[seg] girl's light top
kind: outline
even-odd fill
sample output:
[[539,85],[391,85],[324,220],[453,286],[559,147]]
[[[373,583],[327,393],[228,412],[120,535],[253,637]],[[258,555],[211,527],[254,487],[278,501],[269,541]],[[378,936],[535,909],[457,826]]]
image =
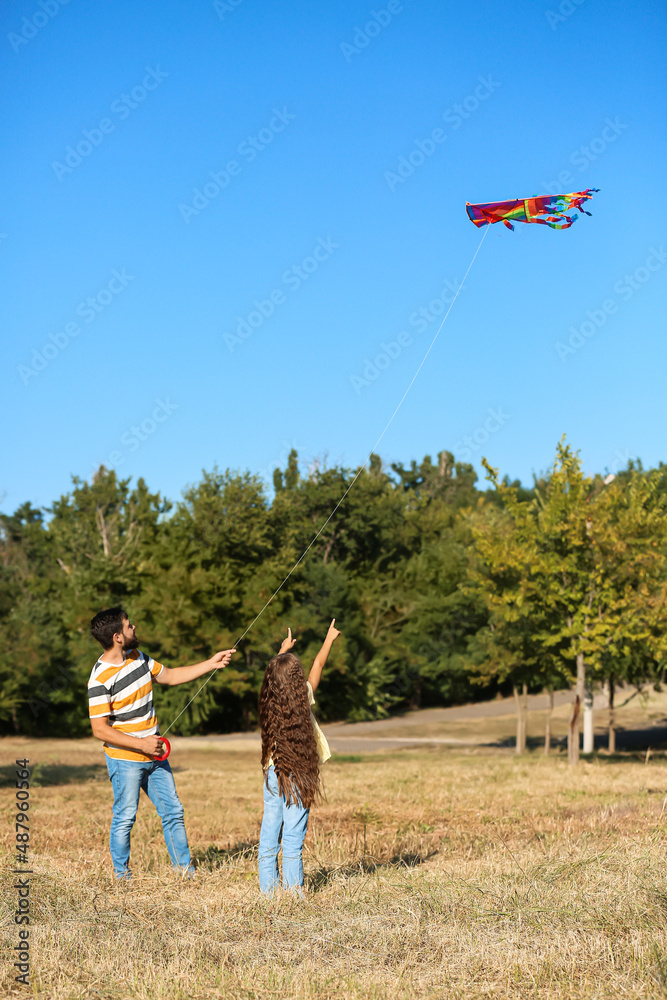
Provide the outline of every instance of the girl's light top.
[[328,743],[324,734],[320,728],[318,723],[312,711],[312,707],[315,703],[315,699],[313,690],[311,684],[307,681],[307,688],[309,703],[311,707],[311,721],[313,728],[319,756],[319,762],[323,763],[331,757],[331,752]]

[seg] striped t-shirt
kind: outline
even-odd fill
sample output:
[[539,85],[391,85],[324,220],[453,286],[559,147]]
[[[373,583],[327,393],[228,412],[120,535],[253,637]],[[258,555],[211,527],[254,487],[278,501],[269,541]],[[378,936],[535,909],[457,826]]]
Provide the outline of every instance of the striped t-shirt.
[[[163,669],[163,665],[134,648],[127,655],[122,665],[109,664],[102,659],[98,660],[93,668],[88,683],[89,714],[91,719],[108,717],[110,726],[139,738],[158,734],[158,728],[152,697],[153,679],[158,677]],[[150,756],[104,742],[105,753],[110,757],[136,761],[152,760]]]

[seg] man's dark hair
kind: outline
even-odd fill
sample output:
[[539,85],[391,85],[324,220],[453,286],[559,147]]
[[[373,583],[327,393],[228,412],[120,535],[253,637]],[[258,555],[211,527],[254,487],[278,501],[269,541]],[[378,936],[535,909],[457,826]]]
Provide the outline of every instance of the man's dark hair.
[[123,620],[128,618],[127,613],[119,606],[99,612],[91,621],[90,626],[90,631],[93,638],[100,643],[105,651],[109,649],[113,646],[113,638],[114,634],[123,632]]

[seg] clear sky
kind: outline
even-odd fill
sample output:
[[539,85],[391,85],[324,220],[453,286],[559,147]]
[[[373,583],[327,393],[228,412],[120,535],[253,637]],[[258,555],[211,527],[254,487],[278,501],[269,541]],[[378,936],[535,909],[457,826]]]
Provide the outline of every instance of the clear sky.
[[174,498],[206,468],[248,469],[267,477],[294,446],[305,463],[321,458],[354,466],[364,460],[412,377],[440,321],[443,302],[459,284],[483,234],[466,217],[465,204],[596,187],[591,213],[562,233],[538,225],[491,228],[424,369],[380,446],[385,461],[406,461],[446,448],[478,465],[481,456],[524,483],[549,465],[562,433],[581,451],[586,471],[614,470],[638,455],[648,466],[667,459],[665,369],[665,6],[657,0],[498,0],[377,0],[283,0],[112,0],[23,0],[3,6],[0,34],[4,111],[0,245],[4,353],[2,507],[9,512],[26,500],[44,506],[104,463]]

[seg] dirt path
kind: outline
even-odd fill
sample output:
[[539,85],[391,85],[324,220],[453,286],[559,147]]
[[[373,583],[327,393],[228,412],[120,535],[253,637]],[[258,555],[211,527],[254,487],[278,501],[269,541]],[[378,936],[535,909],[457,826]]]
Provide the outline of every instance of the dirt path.
[[[512,697],[458,706],[418,710],[386,719],[368,722],[323,724],[322,728],[333,751],[339,753],[360,753],[404,747],[426,745],[473,746],[485,742],[484,733],[464,738],[447,735],[446,728],[443,734],[423,736],[424,728],[435,724],[445,727],[447,723],[452,723],[513,716],[516,710]],[[223,744],[226,749],[260,750],[259,733],[239,733],[187,738],[189,744]],[[548,696],[543,695],[528,695],[528,712],[548,710]],[[572,692],[563,690],[554,695],[554,709],[572,702]],[[602,695],[595,695],[595,709],[606,707],[606,698]],[[178,745],[180,737],[171,741]]]
[[[436,708],[413,711],[389,719],[358,723],[336,723],[322,726],[328,737],[336,735],[352,736],[369,735],[381,728],[390,725],[393,730],[398,727],[413,728],[434,723],[442,723],[510,716],[515,714],[515,700],[511,697],[444,708]],[[548,710],[548,695],[528,695],[528,711]],[[568,691],[554,693],[554,708],[572,702],[572,693]],[[596,697],[596,707],[602,707],[607,701],[601,696]]]

